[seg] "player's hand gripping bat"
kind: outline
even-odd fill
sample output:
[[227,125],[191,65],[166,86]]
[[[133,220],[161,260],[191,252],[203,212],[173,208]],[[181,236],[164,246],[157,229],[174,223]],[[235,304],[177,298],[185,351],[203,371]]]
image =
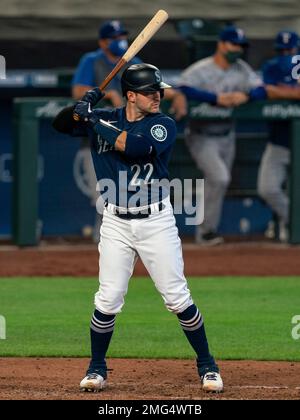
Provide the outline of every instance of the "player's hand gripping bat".
[[[116,65],[113,69],[104,80],[99,87],[102,92],[105,88],[120,70],[139,52],[152,37],[160,28],[165,22],[168,18],[168,13],[164,10],[159,10],[145,27],[134,40],[120,60],[116,64]],[[73,118],[77,121],[79,120],[79,116],[74,113]]]

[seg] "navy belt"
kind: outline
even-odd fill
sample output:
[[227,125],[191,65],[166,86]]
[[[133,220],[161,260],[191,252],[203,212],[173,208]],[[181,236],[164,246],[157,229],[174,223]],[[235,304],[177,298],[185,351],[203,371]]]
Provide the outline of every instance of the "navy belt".
[[[158,206],[155,210],[151,208],[151,205],[147,208],[143,208],[143,210],[134,212],[131,212],[128,208],[128,211],[124,212],[124,209],[120,210],[116,207],[115,206],[114,213],[115,215],[122,219],[130,220],[131,219],[141,219],[148,218],[150,214],[163,210],[165,208],[165,204],[162,203],[164,202],[160,202],[159,201]],[[106,208],[108,204],[109,203],[105,203]]]

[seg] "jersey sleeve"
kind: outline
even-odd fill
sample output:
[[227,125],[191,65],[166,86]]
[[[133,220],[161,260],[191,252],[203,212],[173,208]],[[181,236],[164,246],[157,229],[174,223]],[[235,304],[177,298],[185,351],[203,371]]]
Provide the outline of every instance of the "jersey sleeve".
[[166,116],[162,116],[162,117],[152,120],[147,126],[144,133],[142,133],[147,139],[152,146],[152,154],[158,155],[164,152],[168,148],[175,144],[177,131],[175,122],[170,118]]
[[94,62],[93,57],[87,54],[85,54],[81,59],[75,73],[72,81],[72,85],[80,85],[95,86],[95,83],[93,67]]
[[201,87],[202,81],[201,71],[198,71],[196,67],[192,65],[185,70],[184,70],[179,79],[177,83],[178,86],[187,86],[195,88],[196,87]]
[[117,120],[118,118],[118,117],[114,109],[106,108],[94,108],[93,111],[97,118],[101,118],[107,121],[111,119],[113,120]]
[[246,62],[242,61],[242,67],[245,77],[245,91],[248,92],[253,89],[257,88],[263,85],[263,81],[262,80],[259,76]]

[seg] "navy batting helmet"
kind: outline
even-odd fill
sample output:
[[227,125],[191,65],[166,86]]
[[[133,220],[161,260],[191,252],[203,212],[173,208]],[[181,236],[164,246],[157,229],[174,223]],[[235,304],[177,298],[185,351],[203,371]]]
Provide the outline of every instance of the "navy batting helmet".
[[130,66],[123,72],[121,80],[121,86],[123,95],[126,96],[127,91],[140,92],[153,92],[160,91],[163,95],[163,89],[167,88],[171,88],[171,86],[163,82],[160,70],[156,67],[150,64],[143,63],[141,64],[135,64]]

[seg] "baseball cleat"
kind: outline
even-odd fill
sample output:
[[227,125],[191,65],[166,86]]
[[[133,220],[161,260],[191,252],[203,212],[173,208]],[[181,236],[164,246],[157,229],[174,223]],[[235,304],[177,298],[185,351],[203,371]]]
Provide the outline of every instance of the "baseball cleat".
[[215,372],[208,372],[203,376],[202,375],[201,380],[202,386],[204,391],[209,392],[214,392],[218,393],[223,391],[223,382],[221,377],[219,373]]
[[96,373],[89,373],[80,383],[80,389],[81,391],[92,392],[98,392],[105,388],[106,386],[106,382],[104,378],[100,375]]

